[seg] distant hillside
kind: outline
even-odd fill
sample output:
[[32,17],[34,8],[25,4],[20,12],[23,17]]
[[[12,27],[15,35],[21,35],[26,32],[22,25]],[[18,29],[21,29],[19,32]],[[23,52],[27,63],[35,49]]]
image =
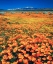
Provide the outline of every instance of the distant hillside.
[[36,8],[30,7],[26,7],[24,8],[20,8],[12,9],[7,9],[10,10],[22,11],[31,11],[29,10],[34,11],[53,11],[53,9],[51,8]]
[[53,11],[53,8],[36,8],[30,7],[26,7],[24,8],[19,8],[11,9],[3,10],[5,9],[0,9],[0,11]]

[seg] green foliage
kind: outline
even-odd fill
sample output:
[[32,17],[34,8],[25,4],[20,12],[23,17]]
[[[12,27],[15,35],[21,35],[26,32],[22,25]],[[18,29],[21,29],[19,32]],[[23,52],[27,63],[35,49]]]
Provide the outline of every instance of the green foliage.
[[7,22],[7,24],[13,24],[11,22]]
[[23,29],[23,31],[24,33],[28,33],[28,30],[27,29]]
[[3,50],[2,46],[1,48],[0,46],[0,52],[4,51]]
[[19,39],[16,39],[16,40],[18,44],[19,47],[21,45]]
[[5,32],[2,32],[1,35],[2,36],[4,37],[5,36]]
[[53,57],[53,53],[52,51],[50,55]]
[[17,58],[13,58],[9,60],[11,64],[12,63],[16,60],[16,59]]
[[2,56],[0,56],[0,62],[2,60]]
[[9,38],[9,36],[5,36],[5,37],[6,42]]
[[3,21],[10,20],[8,18],[4,18],[2,19]]

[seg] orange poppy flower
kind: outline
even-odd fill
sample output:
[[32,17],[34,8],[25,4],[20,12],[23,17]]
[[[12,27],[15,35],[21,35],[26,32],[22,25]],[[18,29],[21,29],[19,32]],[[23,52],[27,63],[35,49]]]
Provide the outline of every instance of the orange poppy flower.
[[11,45],[14,46],[18,46],[17,42],[15,42]]
[[34,57],[32,57],[32,61],[35,62],[36,60],[36,58]]
[[43,64],[41,63],[43,62],[40,61],[36,62],[36,64]]
[[52,46],[53,44],[52,40],[48,39],[49,42]]
[[35,58],[36,53],[32,53],[32,57],[33,55]]
[[40,51],[44,53],[44,49],[40,49],[42,50]]
[[23,59],[25,57],[20,53],[19,52],[18,57],[19,59]]
[[49,61],[47,61],[47,64],[51,64],[51,62]]
[[26,51],[24,50],[19,50],[24,54],[26,54]]
[[12,39],[15,40],[22,37],[22,35],[20,34],[18,35],[17,36]]
[[40,56],[40,52],[37,52],[37,57]]
[[28,64],[28,60],[27,59],[23,59],[24,64]]
[[16,52],[18,49],[18,47],[15,47],[13,50],[13,52]]
[[33,50],[29,51],[33,53],[35,51]]
[[29,45],[27,45],[26,48],[27,50],[29,47]]
[[10,64],[10,62],[6,62],[6,64]]
[[13,62],[12,64],[17,64],[17,62]]
[[29,54],[24,54],[24,57],[28,58]]
[[2,43],[4,42],[0,42],[0,45],[4,44]]
[[18,62],[22,62],[24,60],[20,59],[19,58]]
[[31,50],[26,48],[26,51],[30,51]]
[[7,57],[9,56],[5,55],[4,54],[3,59],[7,60],[9,58]]
[[52,60],[52,57],[50,56],[47,57],[48,60]]
[[29,61],[33,60],[32,59],[32,57],[30,56],[28,56]]
[[25,45],[20,45],[20,48],[23,48],[24,46]]
[[11,59],[13,58],[13,55],[10,53],[8,53],[8,58]]

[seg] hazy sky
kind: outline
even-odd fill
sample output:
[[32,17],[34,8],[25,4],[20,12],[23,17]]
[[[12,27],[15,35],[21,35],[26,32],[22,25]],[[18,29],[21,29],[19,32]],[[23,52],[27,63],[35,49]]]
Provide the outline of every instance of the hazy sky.
[[11,8],[9,9],[14,8],[20,8],[29,7],[42,8],[53,8],[53,0],[0,0],[0,9],[7,9]]

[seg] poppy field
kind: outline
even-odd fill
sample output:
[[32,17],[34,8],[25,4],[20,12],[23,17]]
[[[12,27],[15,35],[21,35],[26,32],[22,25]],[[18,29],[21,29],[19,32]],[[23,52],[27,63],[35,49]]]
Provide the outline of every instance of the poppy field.
[[49,13],[45,13],[39,12],[40,13],[30,12],[24,12],[26,13],[22,12],[18,13],[19,12],[15,13],[5,12],[7,13],[1,14],[0,15],[0,64],[53,64],[53,13],[47,12]]

